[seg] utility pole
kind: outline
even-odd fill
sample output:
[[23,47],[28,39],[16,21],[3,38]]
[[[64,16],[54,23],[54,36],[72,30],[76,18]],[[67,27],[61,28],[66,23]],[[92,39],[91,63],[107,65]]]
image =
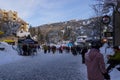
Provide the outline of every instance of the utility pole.
[[120,46],[120,36],[119,38],[120,34],[120,19],[119,21],[120,17],[120,10],[119,12],[120,6],[120,1],[117,1],[117,6],[116,6],[114,11],[113,14],[113,23],[114,31],[114,35],[113,33],[114,37],[113,36],[114,40],[114,46]]
[[119,21],[120,17],[120,0],[114,0],[112,1],[113,0],[109,1],[106,3],[108,6],[112,6],[113,10],[112,19],[113,33],[113,46],[120,46],[120,36],[119,38],[120,32],[120,19]]

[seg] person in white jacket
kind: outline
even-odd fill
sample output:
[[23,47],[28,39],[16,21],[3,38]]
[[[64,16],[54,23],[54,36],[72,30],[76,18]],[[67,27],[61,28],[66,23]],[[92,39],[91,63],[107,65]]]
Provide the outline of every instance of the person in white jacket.
[[100,53],[102,53],[104,57],[104,61],[107,68],[108,56],[109,58],[109,56],[114,54],[115,53],[113,48],[112,47],[107,44],[109,43],[104,43],[102,47],[100,47],[99,51],[100,49]]

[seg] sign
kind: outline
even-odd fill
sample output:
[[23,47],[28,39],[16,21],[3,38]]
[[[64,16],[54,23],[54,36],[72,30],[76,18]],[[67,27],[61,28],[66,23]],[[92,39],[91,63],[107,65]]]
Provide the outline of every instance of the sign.
[[113,32],[106,32],[104,33],[105,37],[113,37]]
[[111,20],[111,18],[107,15],[106,15],[102,17],[102,23],[105,24],[109,24]]

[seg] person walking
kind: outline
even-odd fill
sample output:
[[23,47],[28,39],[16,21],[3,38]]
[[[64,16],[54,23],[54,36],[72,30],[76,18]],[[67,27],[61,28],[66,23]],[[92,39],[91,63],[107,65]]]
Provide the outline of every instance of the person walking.
[[99,49],[101,54],[103,54],[105,64],[106,68],[108,66],[107,61],[108,63],[108,57],[114,55],[114,53],[115,53],[113,48],[107,43],[105,43],[101,46],[103,47],[99,47],[101,48]]
[[23,44],[22,48],[23,54],[23,55],[27,56],[25,55],[28,55],[28,48],[27,44]]
[[44,53],[46,54],[48,50],[48,46],[45,44],[44,46],[43,44]]
[[91,50],[90,48],[86,54],[85,52],[85,63],[87,67],[87,70],[88,80],[102,80],[107,79],[105,80],[110,80],[110,78],[109,74],[108,74],[106,69],[105,66],[103,55],[101,54],[99,50],[100,46],[100,45],[96,43],[98,42],[93,42],[91,48]]
[[81,52],[82,58],[82,62],[84,65],[85,61],[85,54],[88,50],[87,47],[83,47]]
[[[108,61],[109,66],[107,68],[107,72],[109,72],[118,65],[120,65],[120,50],[118,46],[116,46],[114,47],[115,53],[115,54],[108,57],[109,60]],[[120,71],[120,67],[116,68]]]

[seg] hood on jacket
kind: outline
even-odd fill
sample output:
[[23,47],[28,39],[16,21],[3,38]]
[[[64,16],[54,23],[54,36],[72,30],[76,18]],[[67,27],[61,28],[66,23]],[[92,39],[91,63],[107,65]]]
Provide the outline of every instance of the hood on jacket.
[[106,47],[105,48],[110,46],[106,43],[104,43],[102,47]]
[[89,61],[93,61],[98,54],[99,54],[99,50],[97,49],[91,49],[90,51],[86,53],[86,59]]

